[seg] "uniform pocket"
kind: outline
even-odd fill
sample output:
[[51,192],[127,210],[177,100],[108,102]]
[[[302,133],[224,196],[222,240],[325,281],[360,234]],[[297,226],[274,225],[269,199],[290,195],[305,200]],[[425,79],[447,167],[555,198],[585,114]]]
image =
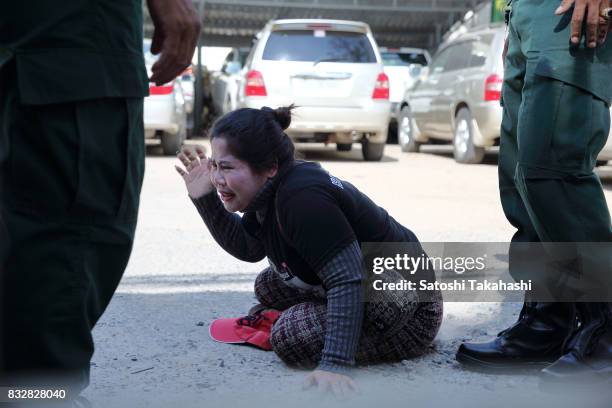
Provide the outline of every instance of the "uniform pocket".
[[138,211],[140,194],[144,177],[145,163],[144,128],[143,121],[143,98],[127,98],[125,101],[126,112],[127,116],[128,130],[125,142],[125,173],[121,201],[118,210],[117,215],[119,219],[131,221],[136,219]]
[[594,125],[593,120],[593,95],[577,87],[562,82],[558,85],[561,89],[560,99],[557,108],[551,140],[551,156],[557,165],[562,168],[581,168],[588,164],[588,158],[591,154],[587,148],[593,136]]
[[78,168],[78,185],[76,198],[73,205],[73,213],[78,221],[87,224],[103,224],[136,220],[139,198],[144,171],[144,141],[142,119],[142,99],[110,98],[77,103],[76,111],[79,139]]
[[75,169],[78,141],[73,104],[63,104],[31,106],[20,104],[15,78],[12,74],[5,83],[2,98],[3,117],[1,121],[2,131],[3,166],[4,186],[6,190],[4,201],[12,210],[34,216],[41,216],[47,220],[64,218],[68,213],[76,193],[77,175]]

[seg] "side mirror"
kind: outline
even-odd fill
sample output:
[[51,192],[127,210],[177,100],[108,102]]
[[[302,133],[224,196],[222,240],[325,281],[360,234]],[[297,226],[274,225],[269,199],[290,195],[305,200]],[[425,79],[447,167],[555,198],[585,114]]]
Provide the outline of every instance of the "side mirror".
[[430,72],[429,67],[421,67],[419,75],[419,78],[422,79],[428,76],[429,72]]
[[224,70],[225,73],[229,75],[233,75],[239,73],[241,69],[241,64],[238,62],[232,61],[227,64]]

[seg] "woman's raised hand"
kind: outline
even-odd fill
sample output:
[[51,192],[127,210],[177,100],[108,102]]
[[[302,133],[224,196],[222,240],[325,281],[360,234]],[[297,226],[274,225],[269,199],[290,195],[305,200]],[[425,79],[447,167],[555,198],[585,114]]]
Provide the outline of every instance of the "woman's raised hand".
[[214,186],[211,180],[211,165],[210,160],[206,156],[204,147],[196,144],[195,149],[195,154],[187,147],[183,147],[181,153],[177,156],[185,168],[175,165],[176,170],[182,177],[185,182],[189,196],[194,199],[198,199],[214,190]]

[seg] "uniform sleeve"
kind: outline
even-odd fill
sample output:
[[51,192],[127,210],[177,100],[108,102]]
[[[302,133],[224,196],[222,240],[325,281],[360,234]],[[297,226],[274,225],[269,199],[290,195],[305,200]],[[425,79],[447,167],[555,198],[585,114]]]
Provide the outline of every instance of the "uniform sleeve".
[[262,242],[248,233],[242,224],[240,216],[228,212],[223,206],[215,191],[196,199],[191,199],[216,242],[226,251],[233,256],[243,261],[250,262],[257,262],[265,257],[265,250]]

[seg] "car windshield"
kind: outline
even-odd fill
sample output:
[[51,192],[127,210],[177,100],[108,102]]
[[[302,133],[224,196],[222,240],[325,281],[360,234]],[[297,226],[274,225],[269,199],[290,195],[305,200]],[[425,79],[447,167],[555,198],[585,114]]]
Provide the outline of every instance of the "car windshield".
[[418,64],[423,66],[427,66],[427,61],[426,56],[422,53],[406,53],[386,52],[381,53],[384,66],[408,66],[412,64]]
[[318,63],[323,62],[358,63],[376,63],[376,56],[368,37],[362,33],[322,30],[282,30],[272,32],[267,42],[263,55],[263,60],[288,61],[306,61]]

